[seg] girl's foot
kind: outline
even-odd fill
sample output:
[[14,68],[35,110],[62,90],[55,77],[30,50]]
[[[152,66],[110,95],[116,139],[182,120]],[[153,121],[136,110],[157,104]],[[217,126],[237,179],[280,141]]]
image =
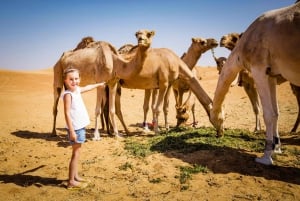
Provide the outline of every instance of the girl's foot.
[[68,190],[77,190],[86,188],[88,185],[87,183],[82,183],[84,182],[81,183],[77,182],[77,185],[70,185],[70,183],[67,187]]
[[91,183],[91,180],[84,178],[76,178],[75,180],[79,182],[86,183]]

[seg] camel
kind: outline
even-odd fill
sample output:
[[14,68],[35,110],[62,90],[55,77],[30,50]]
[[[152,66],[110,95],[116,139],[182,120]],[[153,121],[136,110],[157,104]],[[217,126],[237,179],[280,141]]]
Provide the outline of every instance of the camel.
[[230,85],[243,68],[251,72],[262,104],[264,121],[266,126],[266,133],[265,148],[263,156],[255,159],[256,162],[266,165],[273,165],[272,153],[277,152],[281,153],[280,144],[280,139],[277,124],[279,111],[278,110],[276,91],[277,78],[280,77],[299,87],[300,85],[300,54],[300,31],[299,27],[300,23],[300,2],[294,3],[296,4],[266,12],[256,19],[246,30],[235,47],[230,54],[227,61],[226,61],[219,77],[213,100],[213,106],[210,112],[210,120],[217,131],[217,136],[222,136],[224,131],[224,113],[222,107],[225,97],[228,92]]
[[[231,86],[233,86],[238,83],[238,86],[243,86],[244,89],[246,93],[249,98],[255,115],[255,119],[256,121],[254,131],[255,133],[261,131],[261,125],[259,116],[260,110],[259,105],[260,107],[258,94],[255,86],[254,81],[249,71],[248,71],[244,69],[239,72],[239,73],[236,80],[236,83]],[[223,36],[222,37],[220,41],[220,47],[224,47],[231,51],[233,50],[236,45],[242,34],[237,33],[233,33],[227,34]],[[214,55],[214,51],[212,49],[212,53],[215,60],[217,64],[217,69],[219,73],[220,74],[223,67],[226,61],[226,58],[222,57],[218,58]]]
[[[197,38],[193,37],[191,40],[192,42],[187,52],[183,54],[181,58],[187,65],[196,78],[196,70],[194,67],[201,56],[205,52],[210,49],[218,46],[218,42],[212,38],[207,39],[199,37]],[[183,95],[190,90],[189,84],[183,79],[179,78],[180,79],[175,80],[172,86],[176,102],[176,106],[175,107],[177,111],[177,116],[176,114],[177,122],[177,126],[187,121],[188,114],[184,114],[190,111],[190,108],[187,110],[186,104],[191,101],[186,100],[185,104],[182,104]],[[145,90],[144,102],[143,106],[144,112],[144,116],[143,125],[144,129],[148,130],[147,115],[149,108],[150,97],[152,93],[152,105],[151,107],[153,112],[154,103],[157,97],[157,90]],[[168,115],[168,109],[164,108],[165,127],[168,131],[169,127],[167,115]],[[194,121],[195,125],[194,104],[191,108],[193,113]],[[194,94],[189,94],[190,100],[194,100]]]
[[[54,81],[53,85],[54,89],[54,99],[53,114],[54,118],[53,125],[52,135],[56,135],[56,125],[57,107],[60,95],[63,89],[63,84],[62,75],[63,71],[67,68],[72,67],[79,69],[81,73],[81,84],[85,85],[92,83],[106,81],[109,88],[111,92],[111,96],[115,96],[116,90],[116,82],[112,74],[113,64],[111,60],[112,55],[104,53],[106,52],[116,51],[109,43],[102,41],[93,42],[81,46],[74,51],[73,50],[64,52],[53,68],[54,74]],[[95,111],[96,111],[96,120],[100,113],[99,113],[106,101],[105,90],[104,88],[97,88],[97,103]],[[100,137],[98,130],[95,130],[93,139],[98,140]],[[114,119],[114,111],[110,111],[112,119]],[[112,123],[115,128],[116,126],[115,120]]]
[[[259,108],[260,102],[259,104],[259,99],[256,87],[254,83],[253,77],[249,71],[243,69],[239,73],[237,81],[238,85],[239,86],[243,86],[245,91],[249,98],[252,105],[253,110],[255,114],[256,122],[254,132],[257,132],[261,130],[261,126],[259,118],[259,114],[260,110]],[[231,51],[236,45],[236,44],[242,35],[242,32],[241,34],[237,33],[230,33],[223,36],[220,41],[220,46],[228,49]],[[291,132],[296,132],[299,124],[300,122],[300,87],[292,84],[291,82],[290,85],[293,93],[296,97],[298,105],[298,115]],[[216,58],[212,49],[213,56],[217,64],[217,69],[218,67],[219,75],[226,59],[222,59],[225,57]],[[281,82],[278,79],[277,82]]]
[[[194,94],[190,94],[184,104],[182,104],[182,101],[184,93],[186,93],[190,91],[190,89],[188,83],[182,79],[178,79],[172,84],[173,92],[175,97],[176,105],[176,110],[177,126],[179,126],[185,123],[188,119],[188,115],[184,113],[188,113],[191,109],[193,117],[193,124],[191,125],[195,126],[196,124],[194,110],[195,112],[195,101]],[[218,42],[215,39],[211,38],[206,39],[202,38],[192,38],[192,43],[188,49],[188,51],[182,55],[181,59],[183,60],[194,74],[197,78],[197,71],[195,67],[196,63],[200,59],[201,55],[210,49],[214,48],[218,46]]]
[[[158,94],[155,106],[153,118],[154,126],[154,130],[156,133],[159,131],[158,126],[158,116],[160,113],[163,104],[164,112],[167,115],[168,102],[170,87],[176,79],[180,78],[185,80],[190,85],[191,89],[196,95],[198,99],[204,107],[209,114],[210,101],[211,101],[209,97],[202,88],[199,82],[188,67],[174,52],[169,49],[165,48],[149,48],[142,68],[139,74],[134,74],[134,80],[129,78],[121,78],[120,82],[122,87],[129,88],[136,88],[149,90],[154,89],[158,89]],[[143,32],[147,32],[146,30],[142,30],[139,34],[141,38],[145,35]],[[122,60],[119,65],[125,65]]]

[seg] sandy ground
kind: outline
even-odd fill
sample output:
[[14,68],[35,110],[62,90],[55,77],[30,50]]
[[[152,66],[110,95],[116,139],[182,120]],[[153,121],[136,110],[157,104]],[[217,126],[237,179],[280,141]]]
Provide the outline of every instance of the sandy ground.
[[[83,146],[80,164],[80,173],[93,181],[85,190],[75,191],[68,191],[64,186],[68,173],[68,164],[71,152],[71,148],[65,138],[63,110],[60,101],[57,127],[58,137],[49,137],[52,129],[52,110],[53,100],[52,89],[53,77],[52,70],[17,72],[0,70],[0,125],[1,129],[0,148],[0,200],[40,200],[152,200],[279,200],[300,200],[300,156],[292,157],[287,154],[276,156],[274,167],[266,167],[255,163],[253,159],[263,153],[249,153],[230,150],[199,151],[185,155],[173,151],[153,154],[143,159],[136,158],[124,151],[124,141],[109,137],[104,133],[101,141],[91,141],[92,131],[94,124],[95,91],[87,92],[83,96],[91,118],[91,123],[87,132],[88,141]],[[295,97],[293,96],[288,83],[284,83],[277,88],[280,108],[279,129],[282,136],[283,149],[300,150],[300,141],[299,134],[290,134],[289,131],[293,126],[298,110]],[[254,130],[254,117],[249,100],[241,87],[232,87],[226,98],[226,127]],[[142,107],[144,91],[140,90],[122,89],[122,109],[125,121],[131,131],[139,138],[150,137],[154,134],[144,135],[138,125],[142,122],[143,114]],[[178,167],[187,165],[198,164],[207,166],[211,171],[205,174],[200,173],[192,176],[187,190],[181,191],[179,181],[176,177],[179,173]],[[201,68],[200,73],[202,77],[201,84],[212,98],[217,81],[217,68]],[[196,111],[198,126],[211,126],[202,106],[197,102]],[[175,125],[174,97],[171,93],[169,119],[171,126]],[[120,166],[127,164],[132,164],[133,168],[126,170],[120,170]],[[157,183],[149,182],[162,177],[162,182]],[[160,122],[162,125],[163,119],[161,114]],[[119,123],[119,131],[123,129]]]

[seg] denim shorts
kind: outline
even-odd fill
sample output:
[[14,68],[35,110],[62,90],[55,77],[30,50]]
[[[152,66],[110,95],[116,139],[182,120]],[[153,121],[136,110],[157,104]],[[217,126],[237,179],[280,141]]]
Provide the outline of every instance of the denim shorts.
[[72,141],[70,141],[70,133],[68,129],[67,128],[68,134],[68,138],[70,142],[71,146],[72,145],[76,143],[80,143],[81,144],[85,142],[86,140],[86,133],[85,128],[80,128],[82,129],[75,130],[76,136],[77,136],[77,140],[76,142]]

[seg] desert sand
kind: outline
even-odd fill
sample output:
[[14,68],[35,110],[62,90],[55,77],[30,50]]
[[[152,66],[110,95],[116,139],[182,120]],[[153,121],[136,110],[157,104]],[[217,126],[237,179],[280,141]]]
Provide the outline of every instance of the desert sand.
[[[53,84],[53,73],[51,68],[37,71],[18,71],[0,70],[0,125],[1,129],[0,148],[0,200],[8,201],[13,200],[27,201],[44,200],[119,200],[149,200],[154,201],[173,200],[300,200],[300,154],[292,157],[284,152],[275,158],[274,166],[268,167],[255,163],[253,159],[263,153],[242,153],[233,150],[232,152],[220,150],[206,151],[198,151],[187,154],[173,153],[175,152],[154,153],[142,159],[130,155],[124,148],[124,141],[109,136],[102,131],[102,141],[92,141],[92,130],[94,126],[94,111],[96,96],[96,91],[86,92],[83,97],[91,119],[87,134],[88,140],[83,146],[80,162],[80,173],[85,177],[93,181],[86,189],[71,192],[64,187],[68,176],[68,165],[71,153],[71,148],[66,140],[66,136],[62,102],[60,100],[57,127],[58,137],[50,137],[52,128]],[[297,102],[287,82],[277,87],[280,114],[278,123],[281,136],[283,149],[300,150],[300,133],[293,134],[289,132],[293,125],[297,115],[298,109]],[[225,100],[226,122],[226,127],[253,130],[255,121],[250,102],[242,88],[237,86],[231,88]],[[139,126],[143,118],[143,111],[142,107],[144,90],[135,89],[122,89],[122,110],[125,121],[134,137],[143,139],[151,137],[152,133],[145,135]],[[178,179],[178,166],[187,166],[193,164],[199,164],[207,166],[211,171],[205,174],[195,174],[189,182],[188,190],[181,191]],[[201,83],[209,95],[213,97],[218,77],[217,69],[213,67],[198,67],[202,78]],[[196,108],[198,127],[203,126],[212,127],[202,106],[197,101]],[[170,105],[169,119],[171,127],[176,125],[174,94],[170,95]],[[134,168],[126,170],[120,170],[120,166],[127,163],[132,164]],[[148,182],[156,178],[164,178],[158,183]],[[118,127],[122,133],[123,129],[119,122]],[[163,114],[159,122],[163,126]],[[263,119],[261,115],[262,124],[264,129]],[[152,113],[149,113],[149,122]]]

